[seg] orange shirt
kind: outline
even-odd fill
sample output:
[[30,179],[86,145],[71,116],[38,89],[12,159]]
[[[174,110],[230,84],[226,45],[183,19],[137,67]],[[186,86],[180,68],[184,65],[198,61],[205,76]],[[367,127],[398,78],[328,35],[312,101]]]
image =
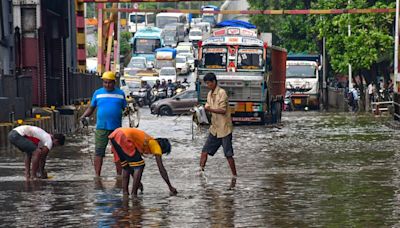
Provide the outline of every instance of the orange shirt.
[[[143,131],[139,129],[135,128],[117,128],[109,135],[109,139],[114,139],[121,147],[125,153],[129,156],[133,156],[136,151],[140,152],[141,154],[145,154],[162,155],[161,149],[157,141],[152,137]],[[118,161],[120,160],[116,152],[114,147],[112,145],[112,151],[114,154],[114,161]]]

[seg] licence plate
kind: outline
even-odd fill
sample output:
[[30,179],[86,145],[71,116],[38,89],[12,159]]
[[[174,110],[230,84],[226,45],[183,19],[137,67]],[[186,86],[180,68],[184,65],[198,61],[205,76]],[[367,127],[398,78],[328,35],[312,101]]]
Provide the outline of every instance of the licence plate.
[[294,100],[294,104],[298,105],[301,104],[301,99],[297,98],[295,99]]

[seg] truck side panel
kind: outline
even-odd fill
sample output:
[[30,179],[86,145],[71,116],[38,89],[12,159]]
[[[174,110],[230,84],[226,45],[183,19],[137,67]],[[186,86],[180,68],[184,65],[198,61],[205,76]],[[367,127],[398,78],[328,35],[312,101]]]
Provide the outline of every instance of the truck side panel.
[[287,52],[283,49],[269,48],[268,50],[272,52],[271,55],[271,67],[272,65],[271,73],[269,79],[269,85],[270,95],[272,99],[283,99],[285,95],[286,89],[286,64]]

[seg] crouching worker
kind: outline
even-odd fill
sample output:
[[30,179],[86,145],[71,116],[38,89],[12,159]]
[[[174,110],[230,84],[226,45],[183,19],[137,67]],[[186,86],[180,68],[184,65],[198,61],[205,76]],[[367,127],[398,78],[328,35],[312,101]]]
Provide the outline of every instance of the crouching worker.
[[145,165],[145,161],[143,160],[142,155],[154,155],[160,174],[168,186],[171,193],[176,195],[177,191],[171,184],[167,172],[162,162],[162,154],[169,154],[171,150],[171,146],[168,139],[162,138],[157,138],[155,139],[143,131],[135,128],[118,128],[110,134],[109,138],[111,142],[111,149],[114,154],[114,162],[120,161],[123,169],[122,174],[123,178],[122,182],[123,192],[124,195],[129,195],[129,180],[131,175],[133,177],[133,181],[131,194],[136,196],[139,188],[142,188],[141,179]]
[[[35,126],[26,125],[22,125],[15,128],[9,132],[8,137],[9,141],[20,150],[25,153],[25,176],[27,180],[31,178],[35,179],[38,178],[47,179],[47,173],[45,170],[46,159],[49,151],[55,146],[64,145],[65,140],[65,136],[62,134],[56,134],[52,135],[40,128]],[[31,168],[31,162],[32,164],[32,171]]]

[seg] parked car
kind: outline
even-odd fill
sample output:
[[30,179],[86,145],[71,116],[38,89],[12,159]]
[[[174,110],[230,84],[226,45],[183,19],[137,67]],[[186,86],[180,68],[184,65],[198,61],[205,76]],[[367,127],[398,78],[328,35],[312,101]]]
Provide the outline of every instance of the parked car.
[[165,79],[163,80],[168,81],[170,79],[173,81],[171,82],[175,82],[177,78],[177,75],[176,68],[172,67],[163,67],[162,69],[161,67],[159,74],[159,78],[160,80]]
[[188,58],[184,55],[177,55],[176,58],[176,69],[179,75],[180,74],[188,74],[190,69],[190,64],[189,66]]
[[187,90],[183,92],[170,98],[159,100],[153,103],[150,108],[151,108],[151,112],[152,114],[161,115],[168,115],[166,116],[173,115],[187,113],[191,110],[190,109],[197,105],[197,92],[194,90]]

